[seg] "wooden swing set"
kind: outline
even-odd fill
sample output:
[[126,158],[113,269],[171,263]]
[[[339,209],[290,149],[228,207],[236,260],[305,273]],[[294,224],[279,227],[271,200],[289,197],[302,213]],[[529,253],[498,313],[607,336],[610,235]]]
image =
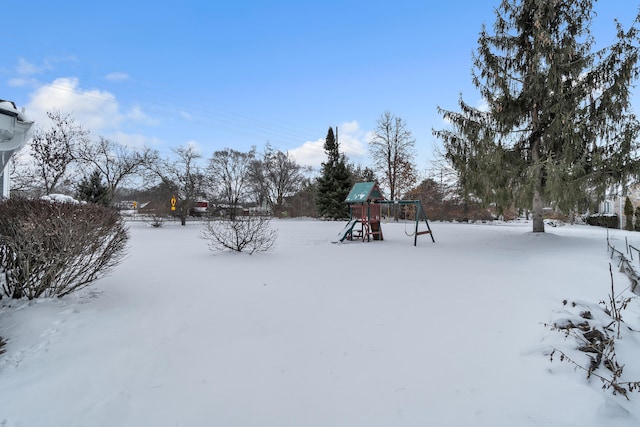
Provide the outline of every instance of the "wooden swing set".
[[[414,246],[417,246],[417,237],[421,235],[430,234],[432,242],[436,242],[420,200],[413,200],[391,201],[385,200],[376,182],[364,182],[355,184],[345,200],[350,210],[350,220],[339,234],[339,241],[350,240],[360,240],[364,241],[379,240],[384,240],[381,224],[381,205],[394,205],[398,207],[412,206],[415,220],[415,227],[412,233],[408,233],[405,224],[405,234],[414,237]],[[422,220],[426,225],[426,230],[420,230],[419,225]]]

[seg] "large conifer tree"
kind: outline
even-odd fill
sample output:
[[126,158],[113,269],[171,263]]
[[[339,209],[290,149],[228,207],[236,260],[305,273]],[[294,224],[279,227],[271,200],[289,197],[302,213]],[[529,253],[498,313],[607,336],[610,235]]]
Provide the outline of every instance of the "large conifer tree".
[[543,206],[552,204],[566,211],[575,209],[590,196],[600,197],[608,186],[624,181],[637,167],[636,158],[638,123],[629,106],[630,85],[638,76],[638,36],[635,24],[627,31],[618,25],[615,43],[595,52],[590,27],[594,14],[592,0],[503,0],[497,9],[493,35],[482,27],[474,60],[473,81],[487,104],[488,109],[477,109],[460,100],[460,112],[440,110],[446,120],[452,123],[452,130],[433,131],[443,140],[447,158],[458,173],[459,183],[465,194],[473,194],[487,203],[493,202],[504,207],[513,206],[533,209],[533,232],[544,232]]
[[327,155],[327,161],[322,163],[321,170],[321,175],[318,179],[317,192],[317,207],[319,216],[328,219],[342,219],[348,217],[349,212],[347,206],[344,201],[349,192],[352,185],[351,178],[351,174],[347,166],[346,158],[339,150],[339,143],[336,139],[332,128],[330,127],[327,134],[324,146],[325,152]]

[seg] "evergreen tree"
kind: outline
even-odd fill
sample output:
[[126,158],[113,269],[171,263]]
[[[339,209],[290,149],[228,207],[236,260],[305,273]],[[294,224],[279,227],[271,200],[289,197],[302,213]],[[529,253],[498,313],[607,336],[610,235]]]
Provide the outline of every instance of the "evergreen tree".
[[589,193],[600,198],[606,189],[638,170],[636,158],[638,123],[630,111],[630,88],[638,73],[638,50],[637,17],[631,29],[625,31],[618,25],[616,39],[612,45],[593,52],[594,41],[589,29],[594,15],[593,0],[542,1],[536,0],[502,0],[497,9],[493,35],[482,27],[474,60],[473,82],[486,102],[487,110],[474,108],[460,99],[460,113],[438,109],[453,126],[452,130],[434,131],[435,135],[443,140],[447,158],[457,172],[463,195],[472,194],[486,203],[532,209],[534,232],[544,232],[543,206],[553,203],[566,212],[578,209]]
[[625,216],[625,229],[630,231],[633,230],[633,222],[634,208],[632,203],[629,197],[626,197],[623,211]]
[[349,214],[348,206],[344,202],[352,186],[351,174],[347,166],[346,158],[339,150],[339,143],[335,138],[333,130],[330,126],[328,131],[324,147],[327,157],[327,161],[322,163],[321,170],[321,175],[318,179],[317,186],[317,203],[318,215],[323,218],[332,219],[340,219],[347,218]]
[[357,164],[357,166],[351,163],[350,162],[347,166],[349,170],[352,177],[352,185],[358,182],[372,182],[377,181],[375,173],[369,166],[363,167]]
[[634,217],[635,215],[635,219],[634,230],[636,231],[640,231],[640,206],[638,206],[637,208],[636,206]]
[[101,172],[96,169],[91,175],[82,179],[77,188],[77,196],[79,200],[99,204],[105,206],[109,206],[111,199],[111,192],[108,186],[103,181]]

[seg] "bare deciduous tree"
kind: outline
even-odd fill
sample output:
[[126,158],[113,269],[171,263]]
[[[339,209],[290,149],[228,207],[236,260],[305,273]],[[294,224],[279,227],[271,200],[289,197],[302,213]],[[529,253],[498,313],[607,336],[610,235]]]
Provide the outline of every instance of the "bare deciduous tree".
[[209,162],[207,170],[207,177],[210,188],[219,200],[223,201],[229,205],[229,218],[233,220],[236,214],[236,210],[242,200],[248,196],[249,190],[249,178],[252,165],[255,160],[255,148],[246,153],[227,148],[219,151],[215,151]]
[[251,164],[249,171],[249,196],[251,201],[255,202],[257,206],[261,207],[265,206],[267,199],[267,187],[264,169],[264,163],[261,158],[255,158]]
[[42,186],[45,194],[52,194],[68,173],[71,165],[77,160],[77,149],[79,145],[87,142],[89,133],[68,114],[63,114],[58,111],[46,112],[52,124],[48,130],[37,129],[31,143],[32,157],[34,161],[34,174]]
[[372,159],[381,177],[381,184],[389,190],[389,196],[392,201],[401,197],[403,192],[409,189],[416,182],[416,168],[413,162],[415,155],[415,141],[411,132],[403,119],[394,115],[387,110],[379,118],[372,138],[369,142],[369,151]]
[[133,150],[121,144],[116,143],[106,138],[100,136],[96,143],[85,139],[78,144],[77,159],[82,162],[91,166],[91,170],[97,170],[105,180],[110,194],[111,200],[115,195],[118,187],[134,176],[142,173],[143,169],[157,161],[158,157],[158,153],[148,148],[144,148],[140,150]]
[[43,191],[39,189],[31,157],[27,150],[23,150],[14,154],[9,163],[9,169],[11,184],[11,188],[10,189],[12,194],[27,197],[37,196],[42,195]]
[[263,158],[263,170],[264,187],[266,191],[267,201],[274,214],[279,216],[283,212],[285,198],[296,193],[300,187],[304,177],[304,168],[296,163],[294,159],[287,153],[275,149],[267,145]]
[[186,221],[189,211],[194,205],[196,201],[203,193],[203,186],[204,176],[198,161],[201,157],[200,153],[192,146],[189,145],[172,150],[178,157],[176,160],[166,159],[155,162],[149,166],[153,176],[161,180],[162,184],[170,190],[176,199],[176,203],[175,207],[177,215],[180,217],[182,225],[186,225]]

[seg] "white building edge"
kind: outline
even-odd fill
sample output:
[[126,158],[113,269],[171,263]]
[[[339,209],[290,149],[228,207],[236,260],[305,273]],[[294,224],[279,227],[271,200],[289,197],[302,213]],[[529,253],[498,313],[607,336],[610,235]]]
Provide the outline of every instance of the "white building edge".
[[23,111],[19,111],[14,103],[10,101],[0,99],[0,191],[0,199],[9,197],[10,186],[9,177],[10,171],[9,165],[13,154],[22,148],[31,137],[34,122],[29,120],[25,115]]

